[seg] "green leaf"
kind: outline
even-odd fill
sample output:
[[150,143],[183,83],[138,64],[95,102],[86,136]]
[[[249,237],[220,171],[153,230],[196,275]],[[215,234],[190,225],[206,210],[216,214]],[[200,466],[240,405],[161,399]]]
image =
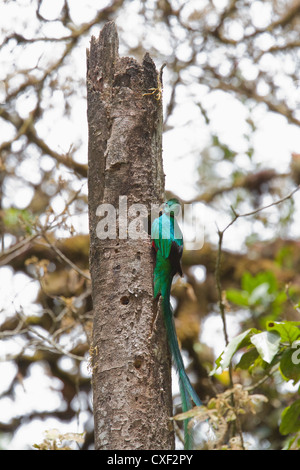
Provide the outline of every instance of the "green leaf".
[[219,367],[223,370],[227,368],[230,364],[231,360],[233,356],[237,350],[248,345],[250,340],[250,336],[258,331],[254,328],[251,328],[242,333],[231,340],[228,344],[225,349],[222,353],[216,360],[216,364],[215,368],[211,371],[209,375],[214,375]]
[[32,233],[32,226],[34,219],[31,213],[25,209],[19,209],[11,207],[12,208],[5,209],[3,216],[4,225],[8,231],[14,231],[18,227],[23,227],[26,232],[30,234]]
[[248,292],[249,293],[253,292],[252,291],[256,286],[255,280],[251,274],[247,272],[245,272],[242,277],[241,284],[242,289]]
[[251,337],[251,342],[256,348],[262,358],[265,362],[270,363],[278,351],[280,346],[280,336],[278,332],[274,331],[265,331],[260,333],[256,334]]
[[280,371],[283,377],[286,381],[293,380],[295,385],[300,379],[300,345],[298,345],[298,348],[290,348],[285,351],[284,352],[280,361]]
[[244,272],[241,283],[242,289],[250,293],[251,293],[258,287],[263,284],[268,284],[268,293],[272,293],[277,292],[277,281],[274,275],[271,271],[266,271],[264,272],[259,272],[256,276],[252,276],[249,272]]
[[237,368],[239,368],[245,370],[249,369],[249,367],[253,366],[259,354],[256,348],[254,347],[252,348],[243,354],[239,362],[236,367]]
[[284,409],[281,416],[281,423],[279,429],[281,434],[286,435],[290,433],[298,432],[300,429],[300,400],[296,400],[293,404]]
[[255,316],[260,316],[261,314],[268,315],[269,319],[275,319],[282,313],[282,306],[286,299],[286,293],[278,290],[277,281],[273,273],[268,271],[258,273],[256,276],[252,276],[249,272],[245,272],[242,277],[241,284],[241,290],[233,289],[229,289],[226,294],[228,300],[237,305],[246,308],[251,308],[252,312]]
[[287,438],[284,445],[282,450],[289,450],[292,448],[295,450],[299,450],[300,448],[300,439],[298,435],[296,434],[297,435],[292,435]]
[[267,330],[270,331],[275,331],[279,333],[282,342],[291,344],[297,339],[300,337],[300,329],[296,326],[295,326],[290,322],[274,322],[270,321],[268,322],[267,323]]
[[249,303],[248,298],[249,300],[249,294],[245,291],[243,291],[235,289],[231,289],[226,292],[226,294],[227,300],[237,305],[245,307],[248,307]]
[[251,305],[262,304],[266,304],[271,303],[269,302],[273,300],[273,296],[272,299],[269,294],[269,284],[265,282],[256,287],[251,293],[249,297],[249,304]]

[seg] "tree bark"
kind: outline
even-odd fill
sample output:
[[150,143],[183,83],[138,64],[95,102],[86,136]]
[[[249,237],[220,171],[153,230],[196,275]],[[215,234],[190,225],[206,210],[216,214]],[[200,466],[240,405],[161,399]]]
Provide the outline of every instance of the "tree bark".
[[[174,449],[174,435],[170,419],[172,408],[170,360],[163,320],[158,313],[158,304],[153,299],[153,275],[154,259],[149,235],[142,239],[121,238],[120,225],[115,239],[99,239],[96,232],[99,219],[96,213],[98,206],[103,203],[111,204],[117,209],[116,214],[120,215],[124,208],[119,210],[119,196],[126,196],[128,210],[133,203],[143,203],[150,210],[152,203],[161,204],[164,192],[164,177],[162,165],[162,105],[160,95],[148,94],[150,88],[158,88],[158,73],[150,56],[146,53],[142,64],[131,58],[118,56],[118,35],[114,22],[109,22],[104,27],[98,39],[92,38],[87,57],[88,121],[89,131],[89,161],[88,168],[90,247],[90,267],[94,316],[93,333],[93,344],[91,348],[93,379],[93,399],[96,449]],[[138,216],[134,213],[128,219],[128,223]]]

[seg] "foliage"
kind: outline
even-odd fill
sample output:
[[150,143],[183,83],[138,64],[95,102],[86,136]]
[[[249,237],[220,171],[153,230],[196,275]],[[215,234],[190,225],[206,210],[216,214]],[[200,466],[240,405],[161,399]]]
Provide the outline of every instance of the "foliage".
[[[252,328],[244,331],[229,342],[225,349],[217,359],[215,367],[210,374],[214,375],[219,368],[223,370],[231,365],[234,355],[238,352],[243,352],[235,366],[238,369],[248,370],[251,375],[259,370],[263,380],[267,380],[270,375],[278,369],[283,380],[287,382],[292,381],[294,385],[298,385],[300,395],[300,321],[268,321],[266,323],[266,329],[262,331]],[[254,277],[245,272],[242,279],[242,291],[236,290],[227,291],[227,298],[239,305],[252,309],[261,306],[263,313],[279,296],[283,300],[277,291],[275,279],[272,273],[261,273]],[[300,399],[297,399],[282,411],[279,430],[284,435],[300,432]]]
[[33,447],[39,450],[73,450],[71,446],[70,447],[70,442],[81,444],[84,442],[84,433],[61,433],[56,429],[53,429],[45,431],[45,438],[41,444],[34,444]]
[[265,396],[257,394],[250,394],[245,390],[241,384],[235,384],[233,388],[229,389],[222,393],[218,394],[208,402],[207,406],[199,407],[195,407],[192,411],[178,414],[173,418],[177,421],[181,421],[187,418],[191,419],[189,424],[190,428],[201,423],[205,422],[209,428],[208,434],[209,438],[205,443],[205,447],[209,449],[233,450],[242,450],[248,446],[243,441],[242,433],[237,433],[236,437],[231,437],[228,444],[225,444],[226,440],[226,435],[229,430],[229,425],[233,423],[237,423],[240,415],[255,414],[258,406],[262,403],[268,401]]
[[226,296],[229,301],[241,307],[244,307],[249,309],[253,317],[258,318],[260,323],[266,321],[266,319],[276,319],[280,314],[282,310],[282,305],[286,300],[286,293],[278,288],[278,284],[274,274],[270,271],[260,272],[256,275],[252,275],[249,272],[245,271],[242,276],[241,281],[241,289],[228,289],[226,292]]

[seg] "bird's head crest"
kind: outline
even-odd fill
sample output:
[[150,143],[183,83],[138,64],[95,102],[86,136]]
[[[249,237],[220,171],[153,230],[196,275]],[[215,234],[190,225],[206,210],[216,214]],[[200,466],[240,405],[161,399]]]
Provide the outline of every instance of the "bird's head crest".
[[174,198],[173,198],[169,200],[164,204],[164,212],[171,215],[178,216],[179,212],[180,214],[181,207],[179,202],[178,199]]

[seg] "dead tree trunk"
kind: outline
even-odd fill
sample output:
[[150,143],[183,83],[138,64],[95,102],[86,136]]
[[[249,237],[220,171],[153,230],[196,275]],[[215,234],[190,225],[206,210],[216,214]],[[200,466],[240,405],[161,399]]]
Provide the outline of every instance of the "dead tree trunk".
[[93,398],[95,429],[95,449],[173,449],[174,437],[170,420],[172,411],[170,360],[162,317],[157,314],[157,303],[153,301],[153,257],[150,238],[124,238],[124,227],[117,224],[116,239],[113,224],[109,239],[98,239],[97,226],[101,210],[97,209],[101,204],[111,204],[124,219],[124,197],[119,208],[120,196],[127,196],[128,224],[138,215],[129,209],[134,203],[144,204],[150,212],[151,203],[161,204],[163,198],[164,180],[162,165],[162,104],[159,92],[145,95],[152,88],[159,88],[158,73],[150,56],[146,54],[142,64],[131,58],[118,56],[118,35],[114,22],[109,22],[104,27],[98,40],[92,37],[87,57],[88,121],[89,129],[89,176],[90,266],[94,315],[92,355],[93,373]]

